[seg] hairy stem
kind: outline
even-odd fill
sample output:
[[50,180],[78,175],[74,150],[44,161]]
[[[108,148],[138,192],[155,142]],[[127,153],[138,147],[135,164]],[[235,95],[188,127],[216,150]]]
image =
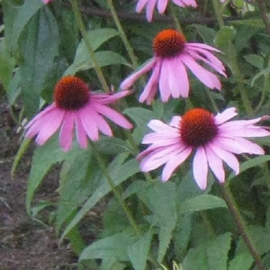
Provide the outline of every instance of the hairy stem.
[[265,266],[263,264],[260,256],[254,245],[254,244],[248,234],[247,228],[244,220],[240,212],[231,192],[229,188],[226,183],[220,185],[223,195],[225,201],[227,205],[229,210],[233,217],[236,223],[238,229],[244,241],[255,261],[256,265],[259,270],[267,270]]

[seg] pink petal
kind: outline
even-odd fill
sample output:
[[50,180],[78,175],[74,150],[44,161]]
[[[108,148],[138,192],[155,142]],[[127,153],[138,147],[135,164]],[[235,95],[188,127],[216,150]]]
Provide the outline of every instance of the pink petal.
[[236,175],[239,174],[239,163],[236,157],[232,154],[231,153],[224,150],[217,145],[213,143],[209,144],[208,143],[208,147],[210,147],[213,152],[221,159],[231,168],[233,169]]
[[[97,102],[101,104],[106,104],[115,102],[115,101],[124,97],[132,93],[133,92],[128,90],[124,90],[114,94],[98,94],[92,93],[90,98],[91,98],[92,101]],[[103,98],[100,98],[101,97]]]
[[34,122],[43,117],[43,116],[56,108],[59,109],[57,108],[55,103],[52,103],[51,105],[47,107],[42,111],[37,114],[25,127],[26,129],[30,127]]
[[78,112],[84,129],[88,137],[93,141],[97,141],[99,138],[98,130],[96,120],[93,115],[93,110],[88,106],[86,107],[85,107]]
[[79,113],[75,113],[75,117],[76,131],[76,136],[79,143],[82,148],[87,148],[88,144],[87,136],[83,126],[82,122],[80,118],[80,114]]
[[162,175],[162,181],[167,181],[171,176],[175,169],[183,163],[188,157],[192,151],[192,149],[191,147],[187,147],[179,153],[174,154],[171,158],[166,164],[163,170]]
[[138,0],[138,2],[135,10],[136,10],[137,13],[140,13],[149,0]]
[[70,111],[66,111],[65,114],[63,121],[62,127],[60,133],[60,144],[64,151],[68,151],[71,147],[73,137],[73,133],[74,123],[75,117],[74,112]]
[[169,100],[170,94],[170,88],[169,84],[168,75],[170,71],[170,59],[163,59],[161,64],[161,68],[159,82],[159,86],[161,98],[163,102],[167,102]]
[[95,119],[96,124],[99,130],[104,134],[111,137],[112,135],[113,137],[112,131],[109,125],[108,124],[101,115],[100,116],[97,112],[93,111],[92,113]]
[[221,84],[217,76],[213,74],[198,64],[196,62],[193,58],[186,54],[181,56],[181,59],[184,63],[192,72],[201,82],[211,89],[217,88],[215,89],[221,90]]
[[208,50],[217,52],[221,52],[221,51],[213,47],[206,44],[198,43],[188,43],[188,46],[194,48],[199,48]]
[[180,116],[174,116],[171,121],[170,124],[170,126],[174,127],[178,129],[179,129],[179,126],[182,119]]
[[179,132],[178,129],[176,129],[166,124],[159,120],[153,119],[148,123],[148,127],[154,131],[159,132],[164,134],[164,133],[170,136],[179,136]]
[[157,8],[159,12],[159,13],[163,14],[165,11],[168,4],[168,0],[158,0],[158,3]]
[[230,108],[229,108],[222,112],[223,113],[218,113],[215,117],[215,123],[218,125],[222,124],[232,118],[236,116],[237,115],[236,108],[234,107]]
[[220,183],[224,183],[225,179],[225,172],[223,167],[222,160],[212,151],[210,147],[205,147],[205,149],[209,166],[212,171]]
[[149,22],[152,21],[153,14],[155,6],[157,2],[157,0],[148,0],[148,3],[146,7],[146,15],[147,19]]
[[198,147],[198,148],[195,154],[193,162],[193,171],[194,177],[200,189],[205,190],[207,186],[207,182],[208,168],[207,159],[205,151],[203,147]]
[[183,1],[179,0],[173,0],[173,4],[174,3],[180,6],[180,7],[187,6],[197,7],[197,5],[196,1],[192,0],[181,0]]
[[125,90],[129,89],[135,82],[138,78],[144,74],[152,69],[155,65],[158,58],[154,57],[155,58],[150,59],[144,66],[134,73],[132,74],[121,83],[120,88],[120,89]]
[[92,106],[98,113],[105,116],[111,120],[111,121],[120,126],[127,129],[131,129],[132,128],[132,124],[122,115],[116,111],[107,106],[101,104],[95,103],[93,103]]
[[261,137],[270,136],[270,132],[260,127],[254,126],[243,126],[227,128],[227,127],[220,126],[219,128],[219,132],[220,136],[225,137],[253,137],[253,138],[257,137]]
[[156,64],[156,65],[153,70],[153,72],[150,78],[141,95],[140,94],[139,102],[143,103],[146,99],[147,100],[147,104],[151,103],[152,99],[156,93],[157,91],[158,80],[160,75],[161,61],[157,61]]
[[168,145],[180,143],[180,137],[174,137],[163,135],[156,133],[152,133],[145,135],[145,137],[143,139],[142,144],[153,144],[156,146]]

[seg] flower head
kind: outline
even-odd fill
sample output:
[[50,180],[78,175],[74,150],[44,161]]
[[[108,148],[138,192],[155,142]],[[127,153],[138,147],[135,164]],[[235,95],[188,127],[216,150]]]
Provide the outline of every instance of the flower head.
[[99,131],[108,136],[112,136],[112,130],[104,118],[104,116],[123,128],[129,129],[133,126],[121,114],[107,106],[108,105],[130,93],[126,91],[114,94],[103,94],[90,92],[87,84],[85,83],[79,78],[72,76],[66,76],[59,81],[55,87],[54,94],[54,102],[43,111],[33,118],[26,126],[27,131],[25,137],[32,138],[37,135],[36,141],[38,145],[43,145],[60,127],[60,144],[64,151],[68,151],[71,147],[74,129],[76,130],[77,140],[82,148],[86,148],[88,143],[87,137],[93,141],[97,141],[99,138]]
[[215,116],[203,109],[193,109],[186,112],[182,117],[178,116],[173,117],[171,123],[168,125],[158,120],[151,120],[148,125],[154,132],[145,136],[142,144],[152,144],[137,157],[141,160],[141,170],[147,172],[155,169],[165,164],[162,174],[162,181],[167,181],[171,176],[177,167],[181,165],[190,155],[195,150],[193,162],[193,175],[198,185],[201,189],[205,189],[207,185],[208,166],[221,184],[225,181],[225,174],[223,164],[224,161],[237,175],[239,172],[239,163],[234,154],[245,153],[263,155],[264,151],[260,146],[244,138],[247,137],[260,137],[269,136],[270,132],[261,127],[253,125],[261,121],[262,117],[251,120],[243,120],[227,121],[237,115],[235,108],[230,108]]
[[221,90],[221,84],[219,78],[211,72],[197,63],[198,61],[203,63],[220,74],[226,77],[224,66],[218,58],[211,53],[220,51],[208,45],[197,43],[187,43],[183,34],[175,30],[167,29],[158,33],[153,42],[153,48],[155,55],[146,65],[139,70],[128,77],[121,83],[120,88],[124,90],[129,89],[141,75],[151,70],[153,70],[152,74],[141,95],[139,101],[149,104],[151,103],[159,87],[161,98],[163,102],[167,102],[171,96],[174,98],[179,98],[180,96],[187,98],[189,94],[189,81],[187,72],[187,68],[204,84],[211,89],[216,89]]
[[[145,6],[146,8],[146,16],[148,21],[152,21],[153,14],[155,6],[157,5],[158,12],[161,14],[163,14],[164,13],[166,9],[168,4],[168,0],[138,0],[138,2],[136,8],[136,12],[140,13]],[[172,2],[177,5],[181,7],[186,7],[188,6],[197,7],[196,1],[194,0],[173,0]]]

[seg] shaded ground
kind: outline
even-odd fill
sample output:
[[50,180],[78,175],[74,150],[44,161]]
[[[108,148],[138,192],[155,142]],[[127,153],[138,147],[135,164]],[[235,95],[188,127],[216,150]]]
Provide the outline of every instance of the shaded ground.
[[[31,154],[25,157],[21,163],[13,181],[11,178],[10,171],[13,159],[19,146],[19,135],[16,134],[16,127],[12,126],[12,122],[7,112],[7,107],[5,103],[1,101],[0,106],[0,270],[52,270],[57,269],[61,270],[70,269],[77,269],[76,263],[77,259],[67,244],[58,248],[58,241],[52,227],[45,227],[30,219],[30,217],[26,214],[24,205],[25,199],[26,183],[30,168]],[[42,186],[40,194],[43,200],[47,197],[58,196],[55,192],[56,187],[48,183]]]

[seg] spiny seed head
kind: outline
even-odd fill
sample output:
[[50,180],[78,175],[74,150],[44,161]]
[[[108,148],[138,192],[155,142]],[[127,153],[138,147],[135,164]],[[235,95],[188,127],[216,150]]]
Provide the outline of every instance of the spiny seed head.
[[186,41],[185,36],[181,33],[175,30],[171,29],[167,29],[162,31],[158,33],[154,39],[153,44],[153,49],[155,53],[156,56],[163,58],[168,58],[173,57],[177,55],[182,52],[185,46]]
[[208,143],[213,140],[216,136],[218,132],[218,127],[215,122],[214,116],[208,111],[200,108],[190,110],[184,114],[180,123],[180,132],[181,138],[185,144],[189,146],[196,147],[204,145]]
[[54,99],[58,107],[67,110],[77,110],[81,108],[89,101],[90,95],[89,88],[86,83],[83,82],[80,78],[73,76],[68,76],[64,77],[56,84],[54,92]]

